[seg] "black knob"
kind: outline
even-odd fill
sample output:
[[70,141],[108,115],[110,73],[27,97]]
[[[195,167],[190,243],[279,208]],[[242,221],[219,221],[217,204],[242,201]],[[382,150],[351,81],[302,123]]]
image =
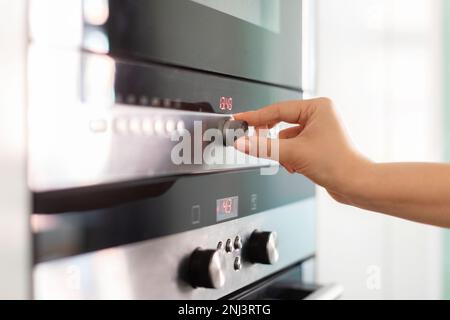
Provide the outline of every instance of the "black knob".
[[225,277],[223,265],[223,257],[220,251],[211,249],[212,250],[203,250],[198,247],[191,255],[189,263],[189,272],[190,282],[193,287],[214,288],[221,288],[225,283]]
[[237,139],[247,134],[248,130],[248,123],[244,121],[240,121],[229,119],[231,120],[226,120],[223,125],[222,133],[223,135],[223,141],[225,146],[229,146],[233,144]]
[[277,262],[279,257],[277,246],[277,236],[276,232],[254,231],[248,240],[246,248],[247,253],[246,254],[249,261],[253,263],[268,264],[273,264]]

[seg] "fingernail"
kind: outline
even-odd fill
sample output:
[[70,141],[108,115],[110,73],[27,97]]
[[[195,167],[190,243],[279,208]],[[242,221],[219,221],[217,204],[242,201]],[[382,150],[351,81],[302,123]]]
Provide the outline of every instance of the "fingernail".
[[239,150],[245,152],[247,143],[248,137],[244,136],[239,138],[234,142],[234,147]]
[[283,165],[287,171],[291,174],[293,174],[295,171],[289,166]]

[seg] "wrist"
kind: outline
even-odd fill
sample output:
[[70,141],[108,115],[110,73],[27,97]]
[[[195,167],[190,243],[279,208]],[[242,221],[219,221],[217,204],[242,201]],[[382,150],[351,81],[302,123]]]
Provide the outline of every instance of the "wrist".
[[368,183],[371,178],[373,172],[376,165],[374,162],[359,154],[354,154],[346,160],[342,170],[340,170],[340,177],[338,181],[336,190],[332,190],[341,196],[342,202],[355,205],[358,203],[358,199],[363,198]]

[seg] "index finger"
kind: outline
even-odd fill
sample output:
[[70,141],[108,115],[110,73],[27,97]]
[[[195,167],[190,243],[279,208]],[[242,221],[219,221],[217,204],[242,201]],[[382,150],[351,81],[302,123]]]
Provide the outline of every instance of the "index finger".
[[281,102],[267,106],[258,110],[240,113],[236,114],[233,116],[235,120],[246,121],[251,126],[262,126],[275,124],[279,122],[298,123],[305,122],[309,117],[316,106],[322,103],[320,97],[319,99],[303,100],[294,100]]

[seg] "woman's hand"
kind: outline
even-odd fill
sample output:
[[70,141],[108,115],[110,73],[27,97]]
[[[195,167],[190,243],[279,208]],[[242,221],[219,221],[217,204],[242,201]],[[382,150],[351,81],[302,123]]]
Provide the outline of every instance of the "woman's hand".
[[[272,151],[270,158],[276,159],[291,173],[297,172],[306,176],[316,183],[326,188],[329,193],[339,201],[346,202],[345,193],[351,187],[353,178],[369,161],[360,155],[352,146],[335,112],[332,101],[326,98],[320,98],[309,100],[280,102],[255,111],[246,112],[234,115],[234,119],[246,121],[251,125],[258,129],[270,128],[280,122],[285,122],[296,125],[280,132],[278,141],[259,136],[244,137],[236,141],[235,147],[239,150],[250,154],[258,157],[257,151],[266,148]],[[274,145],[278,145],[279,155],[273,155]]]
[[243,120],[259,129],[270,128],[281,121],[296,125],[280,132],[279,139],[274,140],[268,139],[262,135],[241,138],[236,141],[235,148],[255,156],[266,156],[258,150],[267,150],[270,158],[278,160],[291,173],[301,173],[325,188],[337,201],[373,211],[381,212],[406,219],[450,228],[450,164],[414,163],[373,163],[358,153],[352,146],[336,114],[332,101],[324,98],[310,100],[281,102],[258,110],[237,114],[233,117],[237,120]]

